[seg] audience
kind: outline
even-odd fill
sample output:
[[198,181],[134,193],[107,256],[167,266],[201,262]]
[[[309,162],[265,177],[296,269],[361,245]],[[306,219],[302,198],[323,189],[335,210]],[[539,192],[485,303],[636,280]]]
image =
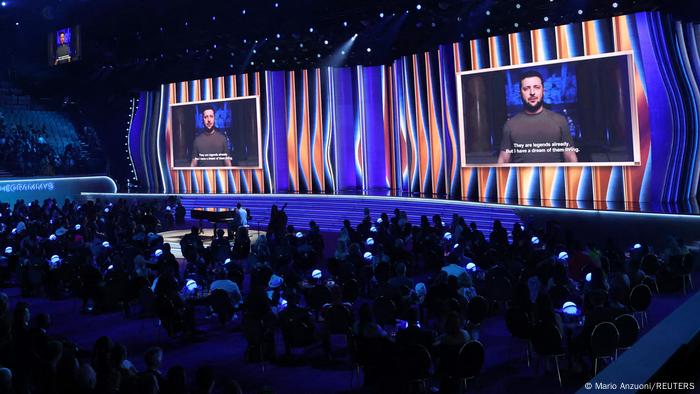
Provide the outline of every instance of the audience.
[[[561,311],[563,300],[579,304],[584,322],[569,346],[577,362],[585,364],[589,349],[588,339],[595,324],[630,312],[629,290],[646,278],[642,262],[649,253],[634,249],[628,256],[610,242],[603,251],[562,236],[560,227],[552,225],[541,231],[515,224],[512,235],[496,220],[488,241],[473,221],[468,227],[464,218],[455,215],[448,227],[439,216],[423,216],[415,227],[399,209],[392,216],[382,213],[375,221],[366,209],[361,223],[354,227],[347,219],[339,231],[336,250],[325,252],[324,237],[316,223],[310,220],[308,232],[289,227],[284,209],[273,205],[267,230],[252,243],[247,226],[237,227],[233,241],[220,229],[207,247],[198,227],[193,227],[180,241],[184,262],[178,260],[158,232],[177,223],[183,229],[182,217],[171,220],[182,204],[170,198],[166,201],[108,202],[97,200],[82,203],[66,200],[61,207],[53,200],[0,204],[0,251],[10,276],[25,296],[56,298],[78,297],[82,302],[82,313],[90,314],[139,308],[142,314],[155,314],[170,337],[189,337],[207,334],[197,329],[196,305],[208,307],[207,316],[218,315],[223,326],[240,317],[249,348],[247,360],[275,361],[275,332],[281,332],[288,357],[295,347],[320,344],[331,359],[332,335],[345,335],[360,347],[365,343],[383,343],[381,350],[388,359],[418,345],[438,354],[437,348],[458,347],[474,340],[468,329],[479,325],[485,317],[503,314],[505,306],[524,311],[531,326],[554,324],[563,335],[567,328]],[[145,367],[140,371],[128,360],[127,348],[105,336],[95,342],[89,361],[71,341],[52,336],[51,315],[40,312],[33,320],[30,305],[22,301],[12,304],[4,292],[0,295],[0,392],[33,393],[189,393],[242,392],[237,382],[218,382],[212,368],[206,365],[192,372],[176,365],[163,374],[163,348],[151,346],[143,355]],[[390,364],[372,367],[386,374],[388,383],[400,376]],[[677,242],[667,241],[667,255],[682,251]],[[382,385],[383,379],[372,379],[368,384]],[[660,271],[669,269],[662,260]]]

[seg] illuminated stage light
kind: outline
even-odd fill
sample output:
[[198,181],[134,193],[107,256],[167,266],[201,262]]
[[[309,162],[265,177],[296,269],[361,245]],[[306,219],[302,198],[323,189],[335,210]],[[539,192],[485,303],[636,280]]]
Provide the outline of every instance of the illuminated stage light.
[[304,46],[303,43],[300,43],[299,46],[302,47]]
[[276,39],[277,37],[278,39],[282,37],[281,36],[278,32],[276,35]]
[[586,274],[585,279],[587,282],[591,282],[592,278],[592,272],[591,274],[590,272]]
[[252,51],[254,54],[258,52],[257,51],[256,49],[252,49],[254,50]]
[[328,45],[329,43],[329,41],[328,40],[324,40],[324,45]]
[[416,7],[417,10],[421,10],[422,9],[422,5],[421,4],[417,4]]
[[489,28],[487,28],[486,31],[487,33],[491,33],[491,29]]
[[346,21],[344,21],[343,24],[344,27],[347,27],[348,26],[348,22]]
[[274,58],[273,58],[271,62],[274,63],[276,62]]
[[491,13],[490,10],[486,10],[485,14],[488,16],[490,16]]
[[276,8],[280,7],[279,6],[279,3],[275,3],[274,6]]
[[275,51],[279,51],[279,47],[277,45],[275,48]]
[[321,54],[319,54],[321,53],[317,54],[317,58],[321,58]]
[[368,47],[366,50],[367,52],[371,52],[371,48]]
[[517,23],[514,23],[514,27],[517,27],[515,28],[519,27],[519,23],[515,22]]
[[309,30],[310,33],[313,33],[314,32],[314,28],[312,27],[310,27]]
[[380,12],[379,16],[380,18],[384,18],[384,13],[382,12]]
[[578,10],[578,15],[582,15],[583,14],[583,10],[581,9]]
[[517,3],[515,7],[517,8],[515,9],[520,9],[521,7],[520,3]]
[[548,22],[549,20],[550,19],[546,16],[543,18],[545,22]]
[[[613,8],[617,8],[618,7],[618,3],[617,2],[613,2],[612,5]],[[4,3],[3,1],[3,5],[4,7]]]
[[0,3],[1,6],[4,7],[8,4],[4,1]]
[[246,13],[246,9],[242,9],[242,14],[245,15]]
[[216,16],[212,16],[211,20],[212,18],[212,21],[216,21]]
[[343,50],[342,52],[341,50],[341,54],[344,55],[347,53]]

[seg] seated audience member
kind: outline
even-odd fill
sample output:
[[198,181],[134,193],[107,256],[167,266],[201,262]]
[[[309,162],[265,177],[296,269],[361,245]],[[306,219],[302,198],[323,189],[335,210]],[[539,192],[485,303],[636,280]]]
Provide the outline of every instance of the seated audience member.
[[215,385],[215,381],[214,372],[213,368],[209,366],[202,366],[197,369],[195,375],[195,386],[193,394],[209,394],[213,393]]
[[459,314],[453,311],[448,314],[444,325],[444,329],[442,334],[438,336],[434,344],[435,346],[446,345],[450,346],[453,345],[459,345],[464,344],[470,341],[471,337],[469,333],[461,327],[461,320]]
[[166,387],[166,382],[165,378],[161,372],[160,369],[162,363],[163,355],[163,350],[158,347],[150,347],[144,354],[144,361],[146,366],[146,370],[141,373],[141,376],[154,376],[157,382],[157,387]]
[[359,318],[353,327],[353,332],[356,336],[366,338],[387,338],[387,333],[381,326],[376,323],[371,304],[365,303],[361,305],[359,312]]
[[413,285],[413,280],[406,277],[406,265],[403,263],[397,263],[395,269],[396,276],[390,278],[388,282],[389,286],[395,288],[399,288],[403,286],[406,286],[412,289]]
[[433,334],[430,330],[422,328],[418,317],[418,311],[414,308],[410,308],[406,317],[408,321],[408,326],[406,329],[400,330],[396,333],[396,344],[400,347],[407,348],[414,345],[422,345],[427,349],[431,349],[435,339]]
[[161,394],[187,394],[188,390],[187,389],[185,369],[181,366],[177,365],[170,368],[167,373],[166,386],[161,388]]

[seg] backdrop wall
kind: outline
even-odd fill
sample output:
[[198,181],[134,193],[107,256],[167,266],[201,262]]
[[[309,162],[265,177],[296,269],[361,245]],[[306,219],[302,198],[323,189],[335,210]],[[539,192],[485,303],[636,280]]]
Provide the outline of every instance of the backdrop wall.
[[[680,23],[660,13],[640,13],[444,45],[433,51],[403,57],[386,66],[314,69],[297,71],[269,71],[166,84],[158,91],[142,93],[129,136],[129,145],[139,182],[151,190],[170,193],[335,193],[361,191],[391,191],[402,195],[431,196],[531,205],[621,209],[671,201],[695,209],[700,169],[697,158],[700,141],[700,86],[699,25]],[[456,72],[621,51],[633,50],[635,92],[639,126],[641,165],[632,167],[551,167],[477,168],[461,167]],[[261,96],[263,169],[257,170],[171,170],[170,153],[169,104],[252,95]]]

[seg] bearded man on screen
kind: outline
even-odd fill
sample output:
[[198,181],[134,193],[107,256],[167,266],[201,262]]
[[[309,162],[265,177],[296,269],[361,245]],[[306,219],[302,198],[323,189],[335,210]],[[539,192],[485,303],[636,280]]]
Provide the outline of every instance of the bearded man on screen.
[[211,105],[206,105],[202,112],[202,118],[205,130],[195,138],[193,145],[192,154],[191,167],[231,167],[231,159],[228,150],[228,142],[226,136],[215,128],[215,110]]
[[520,82],[520,93],[523,104],[523,111],[506,121],[504,125],[498,164],[517,163],[535,163],[578,162],[576,151],[569,131],[569,127],[565,117],[544,107],[544,79],[538,71],[530,70],[521,75]]

